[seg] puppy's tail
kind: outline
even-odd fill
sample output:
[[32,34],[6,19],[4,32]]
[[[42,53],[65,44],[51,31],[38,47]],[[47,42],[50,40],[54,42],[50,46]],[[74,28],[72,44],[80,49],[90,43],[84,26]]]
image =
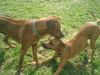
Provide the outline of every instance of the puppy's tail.
[[92,16],[97,24],[98,25],[100,25],[100,19],[96,18],[96,17],[92,11],[88,11]]
[[95,21],[97,24],[98,25],[100,25],[100,19],[98,19]]

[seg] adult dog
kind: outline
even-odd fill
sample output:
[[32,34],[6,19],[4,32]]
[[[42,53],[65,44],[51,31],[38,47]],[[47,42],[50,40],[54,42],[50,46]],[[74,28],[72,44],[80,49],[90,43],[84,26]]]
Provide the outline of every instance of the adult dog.
[[60,23],[58,21],[57,17],[52,16],[50,17],[37,19],[27,20],[17,20],[2,16],[1,18],[0,16],[0,33],[3,33],[5,36],[5,40],[4,40],[11,48],[11,46],[8,41],[8,37],[11,37],[12,38],[21,44],[21,48],[19,62],[19,66],[17,71],[17,75],[18,73],[19,75],[22,68],[22,64],[24,56],[29,47],[32,47],[33,58],[36,63],[36,65],[38,65],[37,52],[37,44],[40,38],[41,38],[45,35],[48,34],[53,36],[59,39],[63,37],[64,36],[62,32],[61,31]]
[[92,62],[95,51],[95,45],[96,41],[100,34],[100,27],[97,25],[100,20],[99,20],[95,22],[89,22],[82,26],[79,31],[76,35],[75,37],[70,40],[62,42],[61,39],[59,42],[59,39],[53,39],[49,42],[47,44],[43,44],[43,47],[47,49],[51,49],[55,50],[58,54],[59,56],[59,53],[61,58],[59,66],[55,73],[53,74],[55,75],[59,75],[60,73],[63,69],[63,68],[68,60],[69,59],[73,57],[78,54],[79,54],[79,52],[85,49],[89,44],[88,45],[87,41],[90,40],[90,46],[92,50],[91,59],[90,57],[91,62]]

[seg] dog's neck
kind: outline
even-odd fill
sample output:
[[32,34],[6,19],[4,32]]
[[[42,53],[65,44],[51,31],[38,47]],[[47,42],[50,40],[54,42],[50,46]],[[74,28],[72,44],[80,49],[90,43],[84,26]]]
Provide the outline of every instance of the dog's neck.
[[66,46],[61,49],[62,50],[60,54],[58,55],[61,57],[67,52],[65,51],[71,50],[71,49],[68,43],[64,42],[65,45]]
[[32,24],[33,28],[33,31],[37,37],[38,38],[42,38],[40,37],[47,34],[47,29],[45,25],[46,24],[36,24],[37,22],[37,20],[33,20]]
[[59,58],[60,57],[64,56],[68,49],[66,46],[60,53],[58,53]]

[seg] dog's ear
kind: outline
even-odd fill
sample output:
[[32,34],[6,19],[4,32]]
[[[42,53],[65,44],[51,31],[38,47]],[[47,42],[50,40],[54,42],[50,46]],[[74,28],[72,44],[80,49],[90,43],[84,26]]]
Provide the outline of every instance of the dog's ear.
[[48,21],[47,22],[47,28],[51,30],[55,28],[55,25],[56,21],[50,20]]

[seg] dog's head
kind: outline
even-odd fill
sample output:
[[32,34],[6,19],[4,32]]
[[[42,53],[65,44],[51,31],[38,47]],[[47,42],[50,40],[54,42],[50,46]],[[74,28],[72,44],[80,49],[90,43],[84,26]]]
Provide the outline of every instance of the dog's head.
[[61,31],[60,23],[59,23],[57,18],[53,16],[51,17],[47,17],[49,18],[47,22],[47,29],[49,34],[53,36],[54,36],[59,39],[65,36],[63,34]]
[[58,55],[62,55],[64,52],[64,51],[66,48],[65,44],[60,40],[58,39],[53,39],[51,40],[47,43],[46,44],[42,44],[42,46],[46,49],[52,49],[56,51]]

